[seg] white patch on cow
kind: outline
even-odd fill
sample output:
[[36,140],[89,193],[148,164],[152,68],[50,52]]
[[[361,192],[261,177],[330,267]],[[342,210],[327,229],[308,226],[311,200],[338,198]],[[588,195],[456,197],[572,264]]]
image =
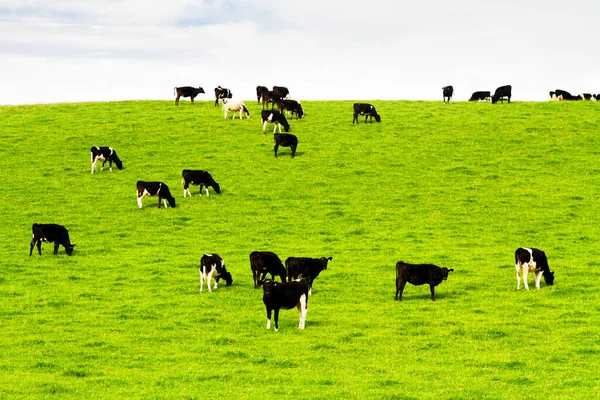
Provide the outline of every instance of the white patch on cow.
[[307,296],[303,293],[300,297],[298,305],[299,315],[300,313],[300,319],[298,329],[304,329],[305,327],[306,318],[307,312]]
[[520,288],[520,276],[522,271],[523,282],[526,290],[529,290],[528,281],[528,272],[535,272],[536,278],[536,289],[540,289],[539,282],[542,272],[538,270],[537,265],[533,258],[533,254],[532,249],[528,248],[522,248],[530,253],[530,262],[521,263],[520,260],[517,262],[516,266],[517,290],[521,289]]
[[163,199],[163,203],[165,208],[168,208],[168,204],[166,199]]
[[266,119],[263,123],[263,134],[265,134],[266,127],[267,123]]
[[205,187],[207,197],[208,195],[209,197],[209,191],[208,187]]
[[139,192],[136,192],[137,198],[138,206],[141,210],[142,206],[142,199],[144,196],[148,196],[150,195],[148,191],[145,188],[144,191],[141,196],[139,196]]
[[271,325],[271,323],[270,319],[267,319],[266,329],[269,330]]

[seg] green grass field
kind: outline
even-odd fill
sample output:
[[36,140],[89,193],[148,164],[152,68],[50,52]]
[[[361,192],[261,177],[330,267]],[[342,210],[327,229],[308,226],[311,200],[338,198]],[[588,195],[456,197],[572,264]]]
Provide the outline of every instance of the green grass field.
[[[178,108],[170,101],[127,102],[0,107],[0,239],[0,398],[115,399],[351,399],[589,399],[600,389],[600,289],[599,274],[600,104],[589,102],[567,102],[492,104],[392,101],[373,101],[382,117],[382,123],[352,125],[352,101],[303,102],[306,118],[289,121],[300,142],[295,160],[286,147],[274,158],[272,128],[263,136],[258,105],[248,100],[252,118],[227,122],[211,101],[191,103],[182,100]],[[297,310],[281,311],[279,332],[267,331],[261,290],[254,290],[248,255],[254,250],[272,250],[280,256],[334,257],[314,284],[305,330],[299,331]],[[437,301],[431,302],[428,287],[407,285],[402,302],[394,302],[396,261],[431,263],[456,269],[436,290]],[[530,291],[516,291],[514,252],[519,245],[545,250],[556,285],[536,290],[530,273]],[[64,224],[76,246],[72,258],[46,244],[29,258],[32,223]],[[233,277],[233,286],[199,294],[199,259],[203,253],[220,253]],[[206,168],[221,185],[222,193],[183,198],[181,170]],[[168,184],[177,200],[177,208],[157,209],[157,198],[144,198],[144,208],[136,207],[135,181],[158,180]],[[113,146],[123,161],[125,169],[90,174],[90,146]]]

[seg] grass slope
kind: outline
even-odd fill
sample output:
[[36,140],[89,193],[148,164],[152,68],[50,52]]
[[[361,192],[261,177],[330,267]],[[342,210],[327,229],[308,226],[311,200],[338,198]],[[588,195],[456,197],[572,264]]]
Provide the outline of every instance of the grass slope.
[[[0,215],[2,222],[0,254],[0,398],[250,398],[371,398],[394,399],[455,398],[586,398],[597,390],[600,312],[598,196],[600,142],[597,104],[589,102],[489,104],[391,101],[375,101],[382,123],[352,125],[352,102],[304,102],[307,117],[290,123],[300,142],[295,160],[286,147],[274,159],[272,134],[260,132],[260,106],[248,101],[252,119],[227,121],[211,102],[129,102],[0,107]],[[261,290],[254,290],[248,257],[252,250],[272,250],[284,260],[289,256],[334,257],[315,283],[305,331],[298,331],[296,310],[280,312],[280,332],[267,331]],[[431,302],[427,286],[406,286],[403,303],[393,302],[396,261],[436,263],[456,270],[437,290],[437,302]],[[545,249],[556,277],[555,286],[517,293],[513,254],[518,245]],[[64,224],[76,245],[72,257],[52,255],[52,245],[43,244],[43,255],[27,256],[33,222]],[[205,251],[223,255],[234,280],[233,286],[199,294],[198,263]],[[222,195],[182,197],[181,169],[209,169],[222,188]],[[144,209],[138,210],[134,194],[136,180],[159,180],[168,184],[177,200],[177,208],[157,210],[157,198],[144,199]],[[94,145],[114,146],[124,163],[123,171],[90,173],[89,148]]]

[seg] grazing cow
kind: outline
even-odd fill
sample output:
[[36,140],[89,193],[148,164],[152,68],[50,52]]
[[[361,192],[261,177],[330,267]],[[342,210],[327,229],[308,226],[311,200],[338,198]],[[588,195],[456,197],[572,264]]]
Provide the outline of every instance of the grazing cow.
[[142,206],[142,198],[145,196],[158,196],[158,207],[160,210],[161,204],[161,199],[163,200],[165,208],[167,208],[167,200],[171,207],[175,208],[176,206],[174,197],[171,194],[169,189],[167,185],[161,182],[150,182],[138,181],[136,185],[137,187],[137,198],[138,206],[141,210]]
[[34,223],[32,226],[32,241],[30,247],[30,257],[32,254],[33,250],[36,245],[40,256],[41,256],[41,242],[54,242],[54,255],[58,255],[58,251],[60,244],[64,247],[67,255],[71,256],[75,244],[70,243],[69,235],[67,229],[63,226],[55,224],[40,224]]
[[274,153],[276,158],[279,146],[286,147],[290,147],[292,152],[292,158],[295,157],[298,140],[296,136],[292,134],[288,134],[274,133]]
[[267,322],[266,327],[269,331],[271,324],[271,320],[272,310],[274,313],[275,331],[278,331],[278,323],[279,311],[281,308],[285,309],[298,308],[300,319],[298,329],[304,329],[306,321],[308,297],[308,283],[304,280],[280,283],[270,280],[265,280],[263,287],[264,292],[263,297],[263,303],[265,304],[267,313]]
[[272,110],[274,107],[275,103],[276,103],[282,99],[279,93],[277,92],[271,91],[267,91],[262,93],[262,106],[263,110],[268,107],[268,103],[272,103]]
[[520,276],[522,270],[524,286],[526,290],[529,290],[528,281],[528,272],[534,272],[535,276],[536,287],[539,291],[540,287],[541,276],[543,275],[546,284],[550,286],[554,284],[554,272],[550,271],[546,255],[542,250],[531,248],[518,248],[515,252],[515,261],[517,284],[517,290],[520,290]]
[[174,93],[176,97],[175,101],[175,105],[178,106],[180,97],[190,97],[191,103],[192,105],[196,96],[201,93],[206,93],[202,87],[195,88],[190,86],[185,86],[183,87],[174,87]]
[[215,97],[215,105],[216,107],[219,102],[219,101],[225,98],[232,98],[232,93],[229,89],[223,88],[219,85],[218,87],[214,89]]
[[491,98],[491,92],[489,91],[477,91],[472,94],[472,95],[468,101],[489,101]]
[[213,178],[209,172],[202,170],[189,170],[185,169],[182,172],[183,196],[185,199],[187,193],[191,197],[192,195],[188,185],[200,185],[200,189],[199,193],[200,197],[202,192],[203,187],[205,187],[207,197],[209,194],[208,190],[209,186],[213,188],[217,194],[221,193],[220,186]]
[[290,126],[286,118],[283,114],[278,111],[274,110],[263,110],[261,114],[261,118],[263,127],[263,134],[265,134],[266,127],[267,123],[274,123],[274,134],[276,131],[278,125],[279,127],[279,133],[281,133],[281,126],[283,125],[285,132],[288,132],[290,130]]
[[286,98],[288,97],[290,92],[289,91],[287,87],[279,86],[273,86],[273,92],[277,93],[280,98]]
[[304,112],[301,105],[298,101],[294,100],[281,99],[277,103],[280,112],[284,112],[287,110],[291,112],[292,119],[295,112],[298,120],[304,116]]
[[250,255],[250,264],[253,276],[254,284],[255,289],[259,287],[264,280],[266,275],[270,274],[273,279],[278,275],[284,283],[286,280],[286,271],[279,257],[275,253],[267,251],[262,252],[260,251],[253,251]]
[[214,289],[217,289],[217,285],[221,277],[225,282],[227,287],[232,285],[232,276],[226,269],[224,261],[218,254],[204,254],[200,260],[200,292],[203,292],[203,281],[207,282],[208,291],[212,293],[211,286],[211,279],[214,278]]
[[435,301],[434,288],[444,280],[447,280],[449,273],[454,271],[454,269],[449,269],[445,267],[441,268],[432,264],[410,264],[399,261],[396,265],[396,293],[395,300],[402,300],[402,293],[407,282],[416,285],[429,284],[432,301]]
[[512,89],[512,85],[506,85],[497,88],[493,96],[492,97],[492,104],[496,104],[500,99],[503,103],[504,98],[508,98],[508,103],[510,103]]
[[92,162],[91,171],[92,175],[96,169],[96,162],[102,159],[101,171],[103,171],[103,168],[107,161],[109,162],[109,170],[112,171],[112,163],[114,162],[118,169],[122,170],[123,167],[122,162],[119,158],[116,152],[113,148],[109,147],[99,147],[95,146],[90,149],[91,155],[91,164]]
[[366,103],[355,103],[353,106],[354,110],[353,125],[355,120],[357,124],[359,123],[358,119],[358,115],[365,115],[365,123],[367,122],[367,118],[371,117],[370,118],[370,124],[374,116],[377,123],[381,121],[380,116],[373,105]]
[[453,94],[454,91],[453,86],[449,85],[442,88],[443,92],[443,102],[446,103],[446,98],[448,103],[451,103],[451,101]]
[[596,96],[593,94],[587,93],[583,93],[582,95],[584,100],[596,100]]
[[228,112],[233,110],[233,115],[232,119],[235,119],[236,112],[239,112],[239,118],[242,119],[242,114],[246,115],[247,118],[250,118],[250,114],[248,109],[246,107],[244,101],[240,100],[226,99],[222,99],[222,106],[224,114],[224,119],[228,119]]
[[562,101],[560,100],[569,101],[573,101],[582,100],[584,97],[580,95],[574,96],[568,92],[563,90],[558,89],[554,91],[557,98],[557,100]]
[[320,272],[327,269],[328,262],[332,260],[332,257],[310,258],[304,258],[288,257],[285,262],[287,277],[287,282],[297,279],[306,279],[308,284],[309,290],[308,294],[311,295],[313,282],[318,276]]
[[264,93],[269,91],[267,87],[263,86],[257,86],[256,88],[257,98],[257,102],[260,104],[261,101]]

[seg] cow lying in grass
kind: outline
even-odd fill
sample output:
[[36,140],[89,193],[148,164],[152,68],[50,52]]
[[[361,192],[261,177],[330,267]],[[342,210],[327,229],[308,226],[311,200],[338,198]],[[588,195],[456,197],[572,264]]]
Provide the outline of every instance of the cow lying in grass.
[[32,226],[32,240],[30,248],[30,257],[36,244],[41,257],[41,242],[47,242],[54,243],[54,255],[58,255],[58,251],[60,244],[64,247],[67,255],[71,256],[75,244],[71,244],[67,229],[63,226],[55,224],[40,224],[34,223]]

